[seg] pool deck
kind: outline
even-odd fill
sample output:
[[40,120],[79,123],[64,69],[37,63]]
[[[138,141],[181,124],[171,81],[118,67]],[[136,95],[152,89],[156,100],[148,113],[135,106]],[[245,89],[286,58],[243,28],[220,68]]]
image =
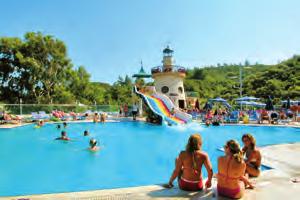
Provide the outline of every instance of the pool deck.
[[[263,164],[268,165],[274,169],[263,171],[259,178],[251,179],[255,182],[256,188],[253,190],[246,190],[246,194],[242,199],[250,200],[281,199],[286,198],[290,200],[299,199],[297,196],[300,192],[300,158],[300,143],[296,143],[292,144],[283,144],[263,147],[261,149],[263,157]],[[131,199],[135,200],[144,199],[203,199],[222,200],[227,198],[218,196],[216,190],[216,180],[213,178],[213,185],[212,189],[205,190],[201,192],[185,192],[180,190],[176,187],[171,189],[166,189],[159,185],[155,185],[138,187],[115,189],[90,191],[65,193],[48,194],[24,196],[6,197],[0,197],[0,200],[4,199],[19,200],[37,200],[41,199],[46,200],[54,199],[65,200],[116,200]],[[297,177],[297,183],[292,182]]]
[[[287,122],[289,123],[274,124],[264,123],[260,124],[256,123],[246,123],[248,124],[240,123],[227,123],[220,125],[231,125],[254,126],[259,126],[286,127],[291,127],[300,128],[300,122]],[[14,124],[8,123],[4,124],[0,124],[0,129],[4,129],[11,128],[19,127],[31,124],[36,124],[32,122],[28,123],[20,123]],[[107,122],[115,122],[134,121],[132,118],[133,117],[110,117],[106,120],[105,124]],[[69,123],[90,123],[94,121],[90,119],[88,120],[78,120],[72,121],[74,120],[69,121],[65,121],[53,122],[51,121],[45,123],[55,123],[53,124],[66,122]],[[138,117],[136,121],[140,121],[144,122],[147,120],[144,118],[140,118]],[[194,121],[192,122],[203,124],[205,124],[199,121]],[[100,122],[96,122],[100,124],[102,123]]]

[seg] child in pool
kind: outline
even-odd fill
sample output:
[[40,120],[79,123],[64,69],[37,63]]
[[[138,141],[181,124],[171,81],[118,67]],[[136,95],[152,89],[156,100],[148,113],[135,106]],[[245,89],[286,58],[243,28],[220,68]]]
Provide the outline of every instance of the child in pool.
[[66,131],[62,131],[61,134],[62,135],[54,140],[62,140],[69,141],[70,139],[71,138],[67,137],[67,135]]
[[99,150],[99,147],[97,145],[97,140],[95,139],[91,139],[89,143],[90,147],[89,146],[89,150],[94,152]]
[[84,132],[84,136],[89,136],[89,133],[86,129]]
[[64,128],[67,128],[67,124],[68,123],[64,122],[63,123]]

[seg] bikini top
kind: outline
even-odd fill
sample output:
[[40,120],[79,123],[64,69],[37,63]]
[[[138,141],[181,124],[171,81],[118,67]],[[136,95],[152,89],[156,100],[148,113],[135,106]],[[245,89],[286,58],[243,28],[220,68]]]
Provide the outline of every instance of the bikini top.
[[218,173],[219,176],[225,177],[226,182],[228,179],[235,180],[240,179],[240,177],[231,177],[228,175],[229,173],[228,174],[229,170],[229,165],[232,159],[232,155],[227,163],[226,175],[222,174],[223,173]]
[[183,166],[183,169],[192,169],[195,175],[199,175],[201,171],[201,168],[200,171],[198,168],[197,170],[197,165],[195,160],[194,153],[192,153],[192,166],[191,167],[187,167]]
[[[246,149],[245,156],[246,154],[246,159],[248,160],[250,156],[253,152],[255,150],[249,149],[250,150]],[[250,161],[249,159],[250,163],[251,163],[255,166],[257,166],[257,158],[252,158]]]

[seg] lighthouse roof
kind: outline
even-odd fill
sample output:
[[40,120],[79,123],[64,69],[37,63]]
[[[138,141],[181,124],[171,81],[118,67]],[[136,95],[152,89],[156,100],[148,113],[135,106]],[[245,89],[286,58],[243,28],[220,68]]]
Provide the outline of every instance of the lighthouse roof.
[[147,78],[151,77],[151,75],[146,73],[142,65],[139,72],[139,73],[133,75],[132,77],[141,78]]
[[163,51],[163,53],[170,54],[168,53],[173,53],[174,52],[168,45]]

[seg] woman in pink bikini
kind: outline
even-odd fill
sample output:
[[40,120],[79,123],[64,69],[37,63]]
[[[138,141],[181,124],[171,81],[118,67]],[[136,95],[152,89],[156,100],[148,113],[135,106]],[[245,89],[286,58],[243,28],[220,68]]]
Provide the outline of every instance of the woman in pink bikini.
[[249,186],[249,188],[253,189],[253,186],[245,175],[246,165],[243,159],[243,155],[239,145],[235,140],[229,140],[224,147],[225,152],[225,156],[219,157],[218,160],[218,172],[217,177],[218,181],[217,188],[219,195],[235,199],[240,198],[244,195],[245,186]]
[[168,184],[164,185],[165,187],[169,188],[173,187],[173,182],[178,176],[178,184],[180,189],[188,191],[198,191],[203,189],[202,175],[201,171],[203,163],[208,173],[208,178],[205,184],[207,188],[211,187],[211,181],[213,173],[211,164],[208,156],[206,152],[201,151],[202,141],[200,134],[194,134],[190,136],[190,137],[186,146],[186,150],[181,152],[176,160],[176,166],[171,176]]

